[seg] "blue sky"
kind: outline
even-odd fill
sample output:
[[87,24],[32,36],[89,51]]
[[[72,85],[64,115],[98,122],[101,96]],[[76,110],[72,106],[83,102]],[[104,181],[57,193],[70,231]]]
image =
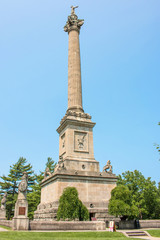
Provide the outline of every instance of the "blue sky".
[[59,140],[56,130],[67,109],[67,72],[68,50],[68,35],[63,30],[72,5],[80,5],[76,11],[77,15],[85,21],[80,34],[83,99],[83,105],[85,112],[92,115],[92,119],[96,124],[94,131],[94,150],[96,160],[100,162],[101,171],[109,158],[113,166],[114,173],[119,174],[128,170],[132,171],[136,169],[142,172],[145,177],[149,177],[159,183],[160,158],[153,143],[160,143],[160,127],[158,123],[160,119],[159,105],[160,101],[160,49],[159,45],[160,41],[160,16],[159,12],[160,6],[160,0],[87,0],[76,1],[30,0],[7,0],[0,2],[0,87],[0,160],[1,164],[0,175],[8,174],[9,166],[16,162],[22,155],[32,164],[35,171],[44,170],[47,157],[51,157],[58,162]]

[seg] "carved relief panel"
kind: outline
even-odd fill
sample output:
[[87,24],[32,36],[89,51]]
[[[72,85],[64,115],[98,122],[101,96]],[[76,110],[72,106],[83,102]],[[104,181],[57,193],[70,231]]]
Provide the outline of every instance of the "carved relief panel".
[[19,207],[19,215],[25,215],[26,209],[26,207]]
[[84,152],[88,152],[88,133],[84,132],[76,131],[74,133],[74,149],[75,151]]

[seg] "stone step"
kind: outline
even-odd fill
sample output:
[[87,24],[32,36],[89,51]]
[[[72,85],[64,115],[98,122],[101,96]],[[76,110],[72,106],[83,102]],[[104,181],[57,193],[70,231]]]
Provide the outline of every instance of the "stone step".
[[126,232],[126,233],[129,237],[132,236],[149,236],[145,233],[147,232],[141,231],[129,231],[131,232]]

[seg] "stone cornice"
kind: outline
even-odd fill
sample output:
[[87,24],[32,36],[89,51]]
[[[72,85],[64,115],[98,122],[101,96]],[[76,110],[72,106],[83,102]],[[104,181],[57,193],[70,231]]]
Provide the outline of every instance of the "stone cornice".
[[81,118],[84,120],[85,119],[88,119],[86,120],[93,118],[88,114],[83,112],[79,112],[71,110],[67,110],[66,114],[65,115],[61,120],[60,124],[62,124],[64,120],[65,121],[68,117]]
[[40,183],[41,187],[45,186],[47,184],[57,180],[60,179],[60,181],[67,180],[67,179],[72,180],[76,180],[80,181],[82,180],[87,181],[85,180],[95,182],[100,181],[102,182],[103,180],[106,185],[106,180],[108,184],[111,183],[111,184],[116,183],[117,179],[116,175],[111,173],[101,172],[96,172],[98,173],[93,172],[89,172],[75,171],[68,171],[64,170],[62,171],[58,171],[52,174],[52,175],[45,179]]
[[95,123],[91,121],[87,121],[79,119],[66,118],[65,120],[61,122],[60,126],[57,128],[57,132],[60,133],[67,125],[80,126],[85,127],[92,128],[94,127],[96,123]]

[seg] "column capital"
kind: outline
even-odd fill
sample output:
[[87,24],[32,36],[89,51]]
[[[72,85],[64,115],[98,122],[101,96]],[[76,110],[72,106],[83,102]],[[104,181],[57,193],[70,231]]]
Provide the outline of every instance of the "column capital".
[[69,33],[70,31],[74,30],[79,32],[81,27],[84,23],[84,20],[82,19],[78,19],[78,17],[75,13],[75,8],[79,7],[77,6],[75,7],[71,6],[72,10],[71,11],[71,15],[68,16],[68,19],[65,26],[64,27],[64,31]]

